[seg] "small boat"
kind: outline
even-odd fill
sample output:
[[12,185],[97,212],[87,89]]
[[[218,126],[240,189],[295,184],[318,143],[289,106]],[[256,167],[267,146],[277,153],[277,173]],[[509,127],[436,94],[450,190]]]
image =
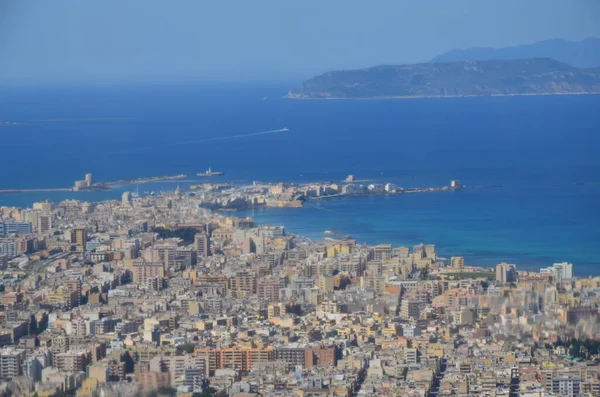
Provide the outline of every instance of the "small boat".
[[212,169],[210,167],[206,172],[202,173],[198,173],[197,176],[206,177],[220,176],[224,175],[224,172],[214,171],[210,170]]

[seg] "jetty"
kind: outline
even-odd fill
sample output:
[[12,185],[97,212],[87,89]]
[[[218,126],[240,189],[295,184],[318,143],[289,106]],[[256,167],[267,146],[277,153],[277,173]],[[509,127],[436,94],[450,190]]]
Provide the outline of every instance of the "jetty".
[[126,179],[114,181],[91,183],[91,174],[87,174],[85,180],[75,182],[75,186],[68,188],[41,188],[19,189],[0,189],[0,194],[19,193],[42,192],[87,192],[111,190],[111,186],[136,184],[169,181],[181,181],[188,176],[184,174],[161,176],[136,178],[134,179]]

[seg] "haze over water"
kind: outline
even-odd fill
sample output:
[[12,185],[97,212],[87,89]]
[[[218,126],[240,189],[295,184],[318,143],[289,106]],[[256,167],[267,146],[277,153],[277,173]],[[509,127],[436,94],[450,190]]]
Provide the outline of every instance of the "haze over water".
[[[500,188],[368,198],[357,198],[310,203],[303,209],[273,209],[242,212],[260,221],[282,224],[290,230],[319,240],[327,228],[349,234],[361,242],[412,245],[422,242],[437,244],[440,256],[465,255],[468,264],[492,265],[504,260],[516,263],[519,268],[546,266],[556,261],[573,261],[577,274],[599,273],[600,260],[595,253],[600,239],[600,184],[574,185],[578,182],[600,182],[600,113],[600,96],[570,96],[352,101],[296,101],[280,99],[290,86],[249,85],[88,87],[6,88],[0,91],[0,119],[23,124],[0,127],[1,142],[7,149],[0,161],[0,189],[50,187],[67,187],[89,171],[100,181],[181,173],[191,176],[209,167],[227,174],[221,180],[249,181],[312,181],[341,180],[348,174],[407,187],[439,186],[457,178],[467,185],[504,185]],[[32,202],[48,198],[56,201],[70,197],[82,200],[117,199],[128,186],[108,192],[84,193],[36,193],[0,195],[0,205],[30,206]],[[140,191],[175,189],[172,183],[140,185]]]

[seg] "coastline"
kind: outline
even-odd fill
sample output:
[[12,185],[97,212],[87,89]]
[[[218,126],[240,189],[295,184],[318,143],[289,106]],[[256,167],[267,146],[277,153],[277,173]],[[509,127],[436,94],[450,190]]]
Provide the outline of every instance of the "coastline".
[[325,97],[286,95],[282,97],[283,99],[302,100],[332,100],[336,101],[351,100],[361,101],[378,100],[412,99],[440,99],[463,98],[474,98],[497,97],[527,97],[550,96],[562,96],[595,95],[600,95],[600,92],[565,92],[563,93],[535,93],[513,94],[500,94],[478,95],[416,95],[394,96],[355,97]]
[[[559,241],[565,237],[563,228],[550,227],[541,234],[532,221],[521,222],[517,221],[531,215],[531,205],[516,205],[511,208],[512,218],[493,210],[509,199],[520,196],[520,187],[510,186],[504,189],[464,189],[458,194],[404,195],[400,194],[349,196],[326,200],[309,200],[302,209],[294,211],[284,208],[273,208],[261,207],[238,211],[234,216],[251,216],[257,223],[264,224],[282,225],[292,233],[303,235],[315,241],[320,241],[327,237],[324,230],[332,230],[349,236],[358,242],[373,245],[390,243],[395,246],[404,246],[427,242],[435,245],[443,256],[464,256],[467,263],[481,267],[490,267],[502,262],[515,263],[520,270],[532,270],[551,265],[555,262],[569,261],[577,265],[578,276],[598,275],[598,260],[584,250],[575,251]],[[553,209],[546,207],[542,212],[558,210],[564,191],[547,189],[542,194],[550,194],[549,200],[556,204]],[[573,222],[567,229],[568,234],[575,230],[579,222]],[[517,230],[512,226],[515,222],[521,225]]]
[[[209,99],[190,97],[189,106],[196,110],[188,116],[181,102],[169,103],[159,109],[152,109],[153,97],[136,96],[131,106],[124,102],[123,114],[142,107],[137,120],[117,123],[109,129],[100,123],[87,126],[80,122],[55,126],[53,133],[87,131],[97,145],[77,146],[68,161],[46,147],[47,131],[34,125],[6,129],[5,144],[16,148],[25,135],[32,139],[30,167],[8,166],[19,163],[18,153],[7,152],[1,179],[7,188],[69,186],[76,176],[64,178],[68,164],[91,164],[100,181],[116,181],[130,177],[185,173],[190,176],[207,167],[198,165],[197,155],[202,163],[227,172],[227,181],[235,179],[249,185],[253,180],[302,182],[339,181],[351,172],[379,183],[390,178],[400,186],[437,186],[457,177],[470,185],[500,182],[506,187],[492,190],[467,189],[457,194],[435,194],[342,198],[322,201],[318,210],[312,200],[303,210],[270,208],[256,213],[290,226],[291,231],[320,233],[329,228],[353,234],[362,242],[435,242],[443,252],[482,257],[513,258],[519,267],[546,257],[586,266],[585,272],[597,273],[600,264],[593,248],[598,239],[598,211],[594,204],[600,197],[600,185],[573,186],[578,181],[599,181],[600,170],[592,149],[598,146],[598,95],[590,95],[495,99],[357,102],[292,102],[279,99],[288,87],[278,87],[270,91],[260,86],[232,105],[231,99],[213,95],[214,106],[203,106]],[[263,130],[274,123],[274,114],[283,115],[277,124],[292,126],[293,134],[267,135],[228,141],[231,150],[219,150],[220,142],[174,146],[167,151],[159,144],[146,151],[116,156],[108,162],[99,160],[110,149],[109,141],[127,137],[122,147],[143,146],[144,140],[162,138],[165,129],[160,120],[177,120],[164,141],[181,142],[210,136]],[[136,185],[122,185],[105,192],[20,193],[0,196],[0,205],[30,207],[32,202],[73,200],[86,201],[120,200],[123,191],[137,192]],[[139,194],[174,190],[179,181],[139,184]],[[39,105],[31,110],[33,117],[43,118],[53,97],[39,95]],[[74,117],[86,117],[74,98],[60,110]],[[114,114],[114,109],[92,101],[100,114]],[[214,108],[229,116],[218,120],[209,117]],[[182,90],[163,90],[155,95],[176,94]],[[5,114],[1,118],[18,120],[18,114]],[[366,106],[373,112],[356,112]],[[201,118],[212,121],[204,126]],[[545,139],[549,146],[538,146]],[[181,180],[182,191],[188,185]],[[517,148],[509,143],[519,141]],[[260,101],[267,94],[270,100]]]
[[12,189],[0,189],[0,194],[9,194],[39,192],[70,192],[77,193],[103,191],[111,190],[113,186],[134,185],[138,184],[162,182],[191,182],[195,180],[187,180],[187,175],[183,174],[173,175],[149,177],[144,177],[132,179],[127,179],[105,182],[96,182],[89,186],[77,188],[78,187],[58,188],[34,188]]
[[[489,267],[501,262],[516,263],[520,270],[532,270],[565,260],[577,264],[579,276],[597,274],[595,262],[577,254],[571,255],[567,252],[550,246],[537,247],[541,240],[537,238],[528,239],[526,235],[521,235],[522,240],[528,240],[523,247],[511,246],[510,240],[498,241],[499,236],[476,221],[482,209],[494,205],[488,201],[498,194],[480,196],[479,192],[490,189],[476,189],[487,186],[473,186],[462,189],[467,195],[460,194],[444,195],[442,210],[432,212],[436,215],[429,219],[423,218],[420,212],[424,205],[430,208],[440,207],[439,195],[419,195],[394,193],[384,194],[351,194],[308,199],[303,210],[293,211],[284,206],[262,206],[238,210],[210,210],[216,215],[243,217],[250,216],[258,223],[284,226],[289,232],[317,242],[329,240],[325,230],[333,230],[357,241],[371,246],[388,243],[397,246],[409,246],[423,242],[435,244],[445,256],[464,256],[469,263],[477,267]],[[504,194],[505,189],[491,189],[502,196],[516,190],[509,187]],[[92,198],[89,202],[98,203],[119,201],[118,198],[96,200]],[[459,208],[468,207],[473,218]],[[370,206],[370,210],[363,213],[366,205]],[[436,192],[450,192],[447,188]],[[577,185],[567,185],[573,188]]]

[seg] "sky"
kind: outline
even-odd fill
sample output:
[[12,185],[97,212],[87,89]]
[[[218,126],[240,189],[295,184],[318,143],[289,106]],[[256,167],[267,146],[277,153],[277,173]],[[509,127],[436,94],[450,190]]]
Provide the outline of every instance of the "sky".
[[587,37],[600,37],[600,1],[594,0],[349,0],[27,0],[0,0],[0,83],[37,82],[138,81],[224,81],[304,79],[325,71],[366,67],[375,65],[423,62],[451,49],[477,46],[496,47],[524,44],[554,38],[581,40]]

